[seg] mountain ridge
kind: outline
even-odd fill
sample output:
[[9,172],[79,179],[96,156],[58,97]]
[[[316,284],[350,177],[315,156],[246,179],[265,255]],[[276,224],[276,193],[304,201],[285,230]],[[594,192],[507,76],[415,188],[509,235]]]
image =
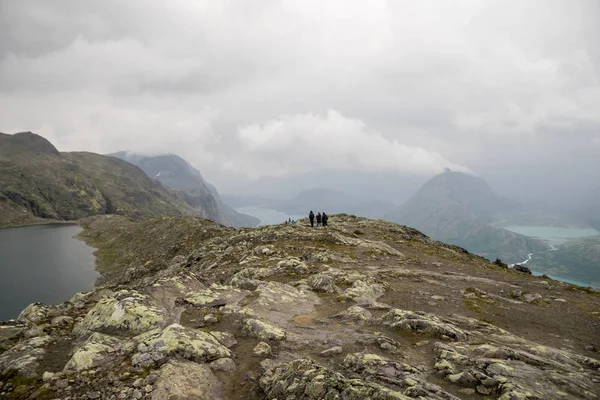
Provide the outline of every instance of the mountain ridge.
[[121,214],[137,219],[141,219],[170,214],[181,214],[194,215],[195,211],[174,194],[165,189],[161,184],[150,179],[138,167],[121,160],[89,152],[60,152],[45,138],[30,132],[12,134],[0,134],[0,226],[14,226],[53,221],[73,221],[87,216],[99,214]]
[[200,210],[204,217],[227,226],[238,227],[256,226],[260,221],[252,216],[239,213],[222,201],[217,189],[203,178],[200,172],[180,156],[173,154],[167,154],[152,156],[148,156],[131,152],[122,151],[108,155],[129,162],[139,167],[150,177],[160,182],[167,187],[173,190],[180,191],[182,197],[188,205]]

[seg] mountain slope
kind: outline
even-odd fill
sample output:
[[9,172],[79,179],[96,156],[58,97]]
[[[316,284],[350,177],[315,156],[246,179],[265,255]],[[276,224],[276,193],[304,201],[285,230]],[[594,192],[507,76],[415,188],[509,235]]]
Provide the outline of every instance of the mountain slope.
[[205,181],[200,172],[179,156],[171,154],[156,156],[146,156],[125,152],[118,152],[110,155],[131,163],[139,167],[150,177],[157,180],[166,186],[174,190],[180,191],[183,198],[189,205],[199,210],[204,217],[227,226],[239,227],[246,226],[256,226],[260,221],[252,216],[238,213],[232,208],[223,203],[215,187]]
[[58,152],[50,142],[38,135],[28,132],[12,135],[0,134],[0,226],[18,225],[46,220],[75,220],[87,216],[99,214],[121,214],[137,219],[141,219],[168,214],[197,214],[194,210],[157,182],[150,179],[138,168],[121,160],[92,153],[79,152],[67,153]]
[[508,262],[519,262],[527,258],[527,254],[547,250],[547,246],[540,241],[499,228],[494,227],[488,223],[493,220],[494,214],[507,210],[514,206],[511,202],[495,195],[483,178],[477,177],[462,173],[448,171],[429,180],[407,203],[386,215],[386,219],[411,226],[422,231],[436,239],[461,246],[468,250],[492,259],[499,258]]

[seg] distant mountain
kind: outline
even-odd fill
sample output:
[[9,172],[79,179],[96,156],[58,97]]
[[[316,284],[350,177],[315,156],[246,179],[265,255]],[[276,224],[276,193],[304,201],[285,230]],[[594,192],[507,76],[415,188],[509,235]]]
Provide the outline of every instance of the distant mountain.
[[205,181],[200,172],[179,156],[171,154],[156,156],[146,156],[125,152],[119,152],[110,155],[138,166],[150,177],[160,182],[164,185],[174,190],[180,191],[186,203],[195,208],[206,218],[224,225],[233,227],[256,226],[260,221],[252,216],[238,213],[231,207],[223,203],[215,187]]
[[141,219],[168,214],[196,214],[196,211],[157,182],[150,179],[138,168],[126,162],[111,157],[85,152],[77,152],[61,153],[46,139],[30,132],[23,132],[12,135],[0,133],[0,226],[18,225],[47,220],[75,220],[86,216],[100,214],[119,214]]
[[404,205],[386,214],[386,219],[416,228],[438,240],[461,246],[472,252],[485,256],[491,259],[499,258],[510,263],[519,262],[527,258],[527,254],[547,250],[548,246],[542,242],[504,229],[495,227],[490,224],[495,215],[506,212],[512,208],[516,207],[515,203],[495,195],[483,178],[457,172],[447,171],[432,178]]
[[323,211],[330,214],[337,213],[346,213],[371,218],[382,218],[387,211],[394,209],[397,205],[376,200],[367,201],[354,198],[344,193],[330,189],[317,188],[315,189],[305,190],[301,192],[293,198],[275,203],[271,208],[290,214],[297,214],[302,215],[307,214],[312,209],[315,214]]

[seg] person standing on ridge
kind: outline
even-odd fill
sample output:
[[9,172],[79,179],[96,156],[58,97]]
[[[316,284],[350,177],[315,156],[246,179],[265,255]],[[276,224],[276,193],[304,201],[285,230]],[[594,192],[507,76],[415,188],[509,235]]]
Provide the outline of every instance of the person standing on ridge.
[[315,217],[313,211],[311,210],[309,214],[309,218],[311,227],[314,227],[314,219]]
[[325,213],[324,211],[322,214],[322,226],[325,227],[327,226],[328,217]]
[[316,217],[317,227],[317,228],[321,225],[322,219],[321,213],[319,211]]

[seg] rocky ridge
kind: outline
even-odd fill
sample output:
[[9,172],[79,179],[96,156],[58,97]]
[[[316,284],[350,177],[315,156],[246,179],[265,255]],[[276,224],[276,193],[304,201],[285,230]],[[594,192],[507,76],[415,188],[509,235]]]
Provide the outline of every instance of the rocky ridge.
[[414,229],[382,221],[335,214],[326,229],[312,229],[305,223],[233,230],[193,217],[165,217],[137,223],[120,216],[102,216],[85,219],[83,238],[98,248],[98,261],[104,280],[95,289],[54,307],[33,303],[14,321],[0,323],[0,398],[45,399],[455,399],[597,399],[600,395],[600,362],[598,358],[600,323],[600,298],[597,292],[507,269],[453,246],[434,241]]

